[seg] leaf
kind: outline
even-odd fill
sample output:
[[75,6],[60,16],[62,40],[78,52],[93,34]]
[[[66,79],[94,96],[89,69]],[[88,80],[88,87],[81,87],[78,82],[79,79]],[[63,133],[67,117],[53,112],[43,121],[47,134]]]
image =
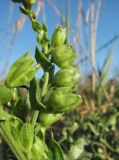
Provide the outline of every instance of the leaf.
[[103,64],[101,71],[101,75],[99,84],[103,86],[108,82],[109,77],[109,73],[111,65],[113,54],[115,52],[111,51],[110,51],[107,56]]
[[30,153],[30,158],[33,160],[47,160],[47,157],[45,152],[46,148],[44,141],[37,136],[35,136],[35,143],[34,143]]
[[[64,160],[63,152],[60,146],[56,140],[54,138],[52,133],[51,142],[51,148],[50,148],[53,154],[54,160]],[[50,155],[51,155],[51,154],[50,153]]]
[[13,97],[12,94],[11,90],[4,85],[5,84],[0,84],[0,104],[3,104],[8,102],[12,100]]
[[36,78],[33,78],[31,82],[30,81],[29,95],[30,102],[31,106],[33,109],[37,109],[40,110],[42,108],[47,108],[41,103],[41,99],[40,95],[41,97],[40,93],[40,89],[37,81]]
[[0,107],[0,121],[6,121],[10,120],[11,116],[10,114],[3,110],[1,106]]
[[77,160],[84,151],[84,148],[86,144],[87,144],[85,139],[84,138],[80,138],[73,144],[72,144],[70,149],[67,155],[66,154],[67,160],[69,159],[73,160]]
[[39,68],[39,64],[33,66],[33,64],[35,60],[35,59],[30,57],[29,52],[28,52],[25,54],[20,58],[13,64],[12,65],[10,69],[5,82],[6,86],[10,87],[11,88],[19,87],[20,86],[24,85],[28,83],[32,80],[35,75],[35,74]]
[[31,149],[33,145],[34,137],[34,130],[31,125],[32,124],[25,123],[21,129],[20,134],[21,139],[23,147],[24,147],[24,151],[27,152],[29,152]]
[[29,16],[32,17],[34,16],[34,12],[31,10],[29,10],[23,7],[20,7],[20,11],[24,14]]
[[12,124],[11,127],[11,132],[13,137],[17,144],[20,149],[24,150],[22,145],[21,136],[20,138],[20,133]]
[[49,69],[48,68],[52,66],[52,64],[45,55],[41,52],[37,46],[36,45],[35,57],[38,64],[40,63],[42,67],[45,71]]

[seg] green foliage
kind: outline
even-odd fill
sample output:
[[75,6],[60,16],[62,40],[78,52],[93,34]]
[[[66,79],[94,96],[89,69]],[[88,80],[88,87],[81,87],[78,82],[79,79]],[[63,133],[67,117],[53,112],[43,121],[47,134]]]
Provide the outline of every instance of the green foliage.
[[0,84],[0,104],[3,104],[9,102],[11,100],[12,100],[13,97],[12,92],[12,91],[3,84]]
[[[12,0],[15,2],[22,3],[24,7],[20,7],[21,12],[29,17],[31,22],[32,28],[37,34],[37,43],[35,53],[35,58],[31,58],[29,52],[27,52],[15,62],[14,62],[10,68],[7,76],[4,83],[0,85],[0,133],[9,146],[13,153],[15,157],[19,160],[64,160],[63,152],[58,142],[54,138],[52,133],[50,144],[46,141],[46,129],[52,124],[59,120],[64,113],[72,110],[80,105],[82,100],[80,95],[76,94],[77,85],[80,75],[78,67],[72,67],[73,63],[76,57],[76,53],[70,44],[64,44],[66,39],[66,29],[59,26],[54,30],[51,40],[47,39],[47,34],[48,30],[46,24],[40,24],[37,20],[35,13],[31,8],[33,3],[35,3],[35,0],[20,1]],[[38,79],[34,76],[40,68],[43,70],[43,75]],[[66,68],[57,72],[54,77],[55,69],[56,65],[62,68]],[[68,80],[68,74],[70,74],[70,80]]]

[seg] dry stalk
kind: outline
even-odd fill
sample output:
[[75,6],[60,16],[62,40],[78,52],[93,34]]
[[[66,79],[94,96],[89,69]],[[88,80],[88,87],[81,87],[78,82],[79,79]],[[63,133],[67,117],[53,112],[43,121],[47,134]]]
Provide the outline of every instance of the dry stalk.
[[94,3],[92,3],[91,6],[91,55],[92,69],[92,91],[95,92],[96,86],[96,79],[94,70],[95,68],[95,14],[94,7]]

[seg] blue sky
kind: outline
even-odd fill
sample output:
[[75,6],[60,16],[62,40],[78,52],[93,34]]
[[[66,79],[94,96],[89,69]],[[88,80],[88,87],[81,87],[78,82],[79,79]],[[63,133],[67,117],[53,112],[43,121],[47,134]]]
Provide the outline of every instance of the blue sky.
[[[119,34],[119,20],[118,22],[119,14],[119,1],[117,0],[104,0],[103,6],[101,12],[98,29],[97,36],[97,43],[96,48],[98,48],[112,38],[117,34]],[[3,38],[4,32],[6,25],[11,2],[11,0],[0,0],[1,1],[0,10],[0,58],[0,73],[2,70],[3,64],[6,58],[4,55],[8,52],[8,49],[6,41],[8,40],[8,42],[11,41],[13,34],[13,27],[17,19],[19,19],[20,13],[19,8],[18,10],[19,5],[15,6],[13,14],[11,18],[9,30],[6,39]],[[27,17],[23,28],[17,34],[12,50],[10,60],[9,58],[8,69],[12,62],[14,61],[19,57],[29,50],[34,54],[34,50],[36,45],[36,33],[33,32],[31,28],[30,22],[28,18]],[[119,62],[119,52],[118,54],[119,48],[119,41],[118,39],[115,43],[102,51],[96,56],[96,62],[101,66],[108,52],[113,47],[115,52],[112,65],[111,72],[114,73],[114,69],[118,66]],[[45,7],[46,23],[48,27],[48,37],[51,37],[53,31],[55,26],[60,23],[60,19],[55,13],[50,6],[47,0],[43,0],[45,1]],[[70,5],[70,22],[71,26],[76,27],[77,9],[78,4],[78,0],[70,0],[71,4]],[[64,5],[63,10],[65,14],[66,4],[66,0],[52,0],[56,5],[59,10],[62,11],[62,2]],[[89,5],[91,0],[82,0],[85,10]],[[41,23],[42,21],[42,14],[40,13],[38,18]],[[71,33],[69,41],[72,43],[73,42],[73,38]]]

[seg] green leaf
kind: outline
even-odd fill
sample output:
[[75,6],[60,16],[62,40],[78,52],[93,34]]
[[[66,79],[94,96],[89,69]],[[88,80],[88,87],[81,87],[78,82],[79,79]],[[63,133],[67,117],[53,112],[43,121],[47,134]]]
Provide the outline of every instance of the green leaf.
[[22,141],[20,136],[20,132],[12,125],[11,126],[11,132],[13,137],[17,144],[20,149],[24,150],[23,146],[22,145]]
[[20,9],[22,13],[31,17],[35,16],[34,15],[34,12],[31,10],[29,10],[23,7],[20,7]]
[[[53,154],[54,160],[64,160],[63,152],[60,146],[56,140],[54,138],[52,133],[51,142],[51,150]],[[50,153],[50,155],[51,155],[51,154]]]
[[20,58],[13,64],[12,65],[10,69],[5,82],[6,86],[13,88],[24,85],[28,83],[32,80],[35,75],[35,74],[39,68],[39,64],[35,65],[33,65],[33,64],[35,60],[35,59],[30,57],[29,52],[28,52],[25,54]]
[[30,81],[29,95],[30,102],[32,109],[36,109],[40,110],[42,108],[46,108],[41,102],[41,98],[39,85],[36,79],[37,78],[33,78],[31,82]]
[[[35,20],[32,20],[32,28],[35,31],[39,33],[40,32],[41,33],[41,31],[42,31],[42,35],[44,34],[44,30],[42,30],[42,27],[41,24],[38,21]],[[42,37],[43,37],[43,36]]]
[[46,148],[46,146],[43,140],[41,139],[37,136],[35,136],[35,143],[34,143],[30,153],[30,158],[33,160],[47,160],[47,157],[45,152]]
[[52,66],[52,64],[45,55],[41,52],[37,46],[36,45],[35,57],[38,64],[39,62],[44,70],[48,70],[48,68]]
[[0,104],[3,104],[8,102],[12,100],[13,97],[12,94],[11,90],[4,85],[5,84],[0,84]]
[[24,151],[27,152],[29,152],[31,149],[33,145],[34,137],[34,130],[32,126],[30,124],[26,123],[25,123],[21,129],[20,134],[21,139],[23,147],[24,147]]
[[113,56],[113,53],[115,52],[111,51],[110,51],[107,56],[103,64],[101,71],[101,75],[99,85],[102,85],[103,86],[108,82],[109,78],[109,73],[110,69]]
[[0,107],[0,121],[6,121],[10,120],[11,116],[10,114],[3,110],[1,106]]

